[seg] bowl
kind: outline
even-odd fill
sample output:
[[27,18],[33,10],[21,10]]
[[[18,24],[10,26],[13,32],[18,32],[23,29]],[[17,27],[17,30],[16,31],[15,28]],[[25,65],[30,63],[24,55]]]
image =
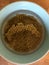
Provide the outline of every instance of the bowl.
[[[32,63],[38,60],[42,57],[48,52],[49,48],[49,42],[48,44],[49,40],[49,16],[47,12],[42,8],[38,5],[34,3],[25,1],[18,1],[20,2],[15,2],[11,4],[10,4],[4,8],[0,11],[0,55],[4,57],[6,59],[12,62],[19,64],[27,64]],[[3,43],[4,43],[4,39],[2,43],[3,36],[2,35],[3,33],[2,28],[5,28],[3,27],[2,26],[5,20],[7,21],[8,20],[12,17],[16,15],[14,14],[25,14],[30,15],[34,17],[38,20],[40,20],[40,22],[44,28],[42,29],[44,29],[44,33],[41,46],[35,51],[32,53],[26,55],[22,55],[16,54],[8,50]],[[42,32],[43,32],[43,31],[42,30]],[[41,34],[42,34],[42,33],[41,32]]]

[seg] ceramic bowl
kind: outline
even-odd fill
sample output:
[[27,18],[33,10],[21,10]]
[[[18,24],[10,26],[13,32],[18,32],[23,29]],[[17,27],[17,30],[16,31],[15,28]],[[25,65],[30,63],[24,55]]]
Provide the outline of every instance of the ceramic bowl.
[[[15,2],[11,4],[10,4],[3,8],[0,12],[0,55],[2,56],[9,61],[12,62],[19,64],[27,64],[27,65],[31,63],[35,62],[41,58],[48,52],[49,48],[49,15],[48,14],[43,8],[36,4],[31,2],[23,1],[18,1],[20,2]],[[19,55],[12,52],[7,49],[3,43],[5,42],[2,42],[2,38],[1,40],[2,36],[1,33],[2,35],[1,29],[2,31],[2,25],[4,22],[4,20],[9,18],[15,15],[15,14],[19,13],[20,14],[21,13],[31,15],[35,17],[39,20],[40,20],[45,29],[44,35],[45,33],[44,38],[44,42],[43,40],[42,44],[39,49],[38,49],[34,52],[30,54],[24,55]],[[42,34],[42,33],[41,32],[41,34]]]

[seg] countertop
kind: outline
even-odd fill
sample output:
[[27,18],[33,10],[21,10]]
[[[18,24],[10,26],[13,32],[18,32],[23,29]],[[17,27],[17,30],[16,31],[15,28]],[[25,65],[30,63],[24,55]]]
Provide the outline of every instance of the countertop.
[[[49,15],[49,0],[26,0],[29,1],[34,2],[38,4],[44,8],[47,12]],[[35,63],[29,65],[49,65],[49,51],[42,59]],[[17,1],[20,1],[18,0],[0,0],[0,10],[4,7],[10,3]],[[13,64],[10,62],[9,62],[2,57],[0,55],[0,65],[16,65],[18,64]]]

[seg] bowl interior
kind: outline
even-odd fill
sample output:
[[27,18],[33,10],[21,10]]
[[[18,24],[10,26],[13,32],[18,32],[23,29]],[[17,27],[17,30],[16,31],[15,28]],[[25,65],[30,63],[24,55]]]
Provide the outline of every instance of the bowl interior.
[[[7,24],[8,20],[9,20],[18,14],[24,14],[32,16],[39,22],[42,27],[42,32],[43,30],[42,34],[42,38],[40,44],[38,46],[39,48],[42,43],[44,39],[45,34],[45,30],[44,25],[42,21],[39,16],[38,16],[34,13],[30,11],[26,10],[20,10],[12,13],[8,16],[7,16],[2,25],[2,33],[1,31],[2,35],[1,33],[3,43],[4,43],[7,48],[9,49],[7,44],[4,39],[4,34],[3,36],[4,32],[4,28],[6,27],[3,27]],[[36,49],[32,51],[31,51],[27,53],[28,52],[24,53],[22,53],[16,52],[19,54],[25,54],[34,53],[32,52],[36,51]],[[15,51],[10,48],[11,51],[15,52]]]

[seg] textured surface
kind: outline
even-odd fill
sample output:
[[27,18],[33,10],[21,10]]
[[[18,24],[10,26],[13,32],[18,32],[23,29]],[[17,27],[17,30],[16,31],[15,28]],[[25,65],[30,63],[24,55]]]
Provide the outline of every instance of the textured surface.
[[[35,2],[36,3],[43,7],[49,14],[49,0],[27,0],[30,1]],[[29,65],[49,65],[49,53],[47,53],[47,55],[43,58],[37,62]],[[0,0],[0,10],[5,6],[9,4],[10,3],[17,1],[19,0]],[[0,65],[16,65],[18,64],[13,64],[7,61],[0,56]]]

